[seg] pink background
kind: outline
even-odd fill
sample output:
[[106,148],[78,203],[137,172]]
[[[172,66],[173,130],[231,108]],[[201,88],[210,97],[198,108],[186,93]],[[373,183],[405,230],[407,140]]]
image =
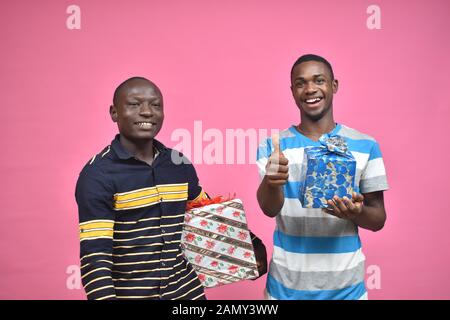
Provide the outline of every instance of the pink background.
[[[447,0],[421,1],[260,1],[177,0],[143,1],[31,1],[18,0],[0,4],[0,86],[2,94],[1,156],[0,299],[85,299],[83,289],[67,289],[67,266],[78,264],[79,245],[77,208],[74,199],[74,186],[81,167],[113,139],[116,128],[109,118],[108,109],[115,87],[129,76],[140,75],[153,79],[161,88],[165,98],[166,121],[158,138],[169,146],[177,144],[169,138],[178,127],[193,131],[194,120],[202,120],[203,129],[282,129],[299,121],[299,114],[290,94],[289,74],[292,63],[303,53],[318,53],[329,59],[340,82],[334,105],[336,120],[374,136],[381,144],[391,188],[384,196],[389,220],[381,232],[360,231],[368,265],[378,265],[381,271],[381,289],[368,291],[370,299],[450,299],[450,280],[448,180],[449,147],[447,129],[450,116],[450,44],[448,40],[450,5]],[[258,181],[256,165],[204,165],[195,165],[202,184],[213,195],[235,192],[245,203],[251,228],[263,238],[271,255],[274,221],[262,215],[255,198]],[[209,299],[260,299],[265,282],[265,277],[254,282],[248,281],[206,291]],[[366,7],[375,3],[381,7],[381,30],[368,30]],[[81,30],[68,30],[66,9],[71,3],[81,7]]]

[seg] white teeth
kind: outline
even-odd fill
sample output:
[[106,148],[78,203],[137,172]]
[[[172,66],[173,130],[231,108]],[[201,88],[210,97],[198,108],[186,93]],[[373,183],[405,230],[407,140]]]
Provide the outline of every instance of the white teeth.
[[152,123],[146,122],[138,122],[140,123],[136,123],[141,127],[151,127],[152,125]]
[[321,98],[316,98],[312,99],[307,99],[306,102],[309,103],[313,103],[317,102],[321,100]]

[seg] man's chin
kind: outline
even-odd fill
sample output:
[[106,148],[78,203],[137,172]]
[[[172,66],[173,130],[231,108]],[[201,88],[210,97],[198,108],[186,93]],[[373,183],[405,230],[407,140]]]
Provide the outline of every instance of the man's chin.
[[303,109],[302,111],[304,115],[305,116],[312,121],[318,121],[322,119],[331,109],[332,108],[322,108],[315,110],[311,110]]
[[158,134],[161,128],[152,128],[154,129],[146,130],[142,130],[134,133],[135,138],[138,139],[151,140],[155,138]]
[[144,142],[153,140],[156,136],[157,135],[152,132],[151,134],[150,132],[146,133],[140,132],[141,133],[134,134],[127,137],[126,136],[127,140],[138,143],[142,143]]
[[304,115],[308,118],[313,121],[317,121],[323,118],[326,113],[325,110],[318,110],[318,112],[304,112]]
[[324,114],[320,113],[322,114],[314,115],[308,115],[308,116],[312,121],[316,122],[320,120],[324,117]]
[[135,138],[138,140],[153,140],[156,136],[156,134],[141,134],[143,135],[139,135]]

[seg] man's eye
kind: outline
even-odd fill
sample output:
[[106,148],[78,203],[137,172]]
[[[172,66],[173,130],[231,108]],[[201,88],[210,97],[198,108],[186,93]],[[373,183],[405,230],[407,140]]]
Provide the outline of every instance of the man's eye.
[[315,81],[319,84],[322,84],[326,81],[323,79],[318,79]]
[[131,106],[137,106],[140,104],[136,102],[132,102],[128,104]]
[[304,86],[304,83],[302,82],[298,82],[294,85],[297,87],[301,87],[300,88]]

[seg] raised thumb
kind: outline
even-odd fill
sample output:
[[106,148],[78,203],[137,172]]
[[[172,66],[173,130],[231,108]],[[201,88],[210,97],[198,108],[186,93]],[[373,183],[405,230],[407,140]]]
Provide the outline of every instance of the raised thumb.
[[280,134],[276,133],[272,135],[272,142],[274,149],[273,154],[279,154],[279,155],[284,157],[284,156],[280,149],[280,144],[279,135]]

